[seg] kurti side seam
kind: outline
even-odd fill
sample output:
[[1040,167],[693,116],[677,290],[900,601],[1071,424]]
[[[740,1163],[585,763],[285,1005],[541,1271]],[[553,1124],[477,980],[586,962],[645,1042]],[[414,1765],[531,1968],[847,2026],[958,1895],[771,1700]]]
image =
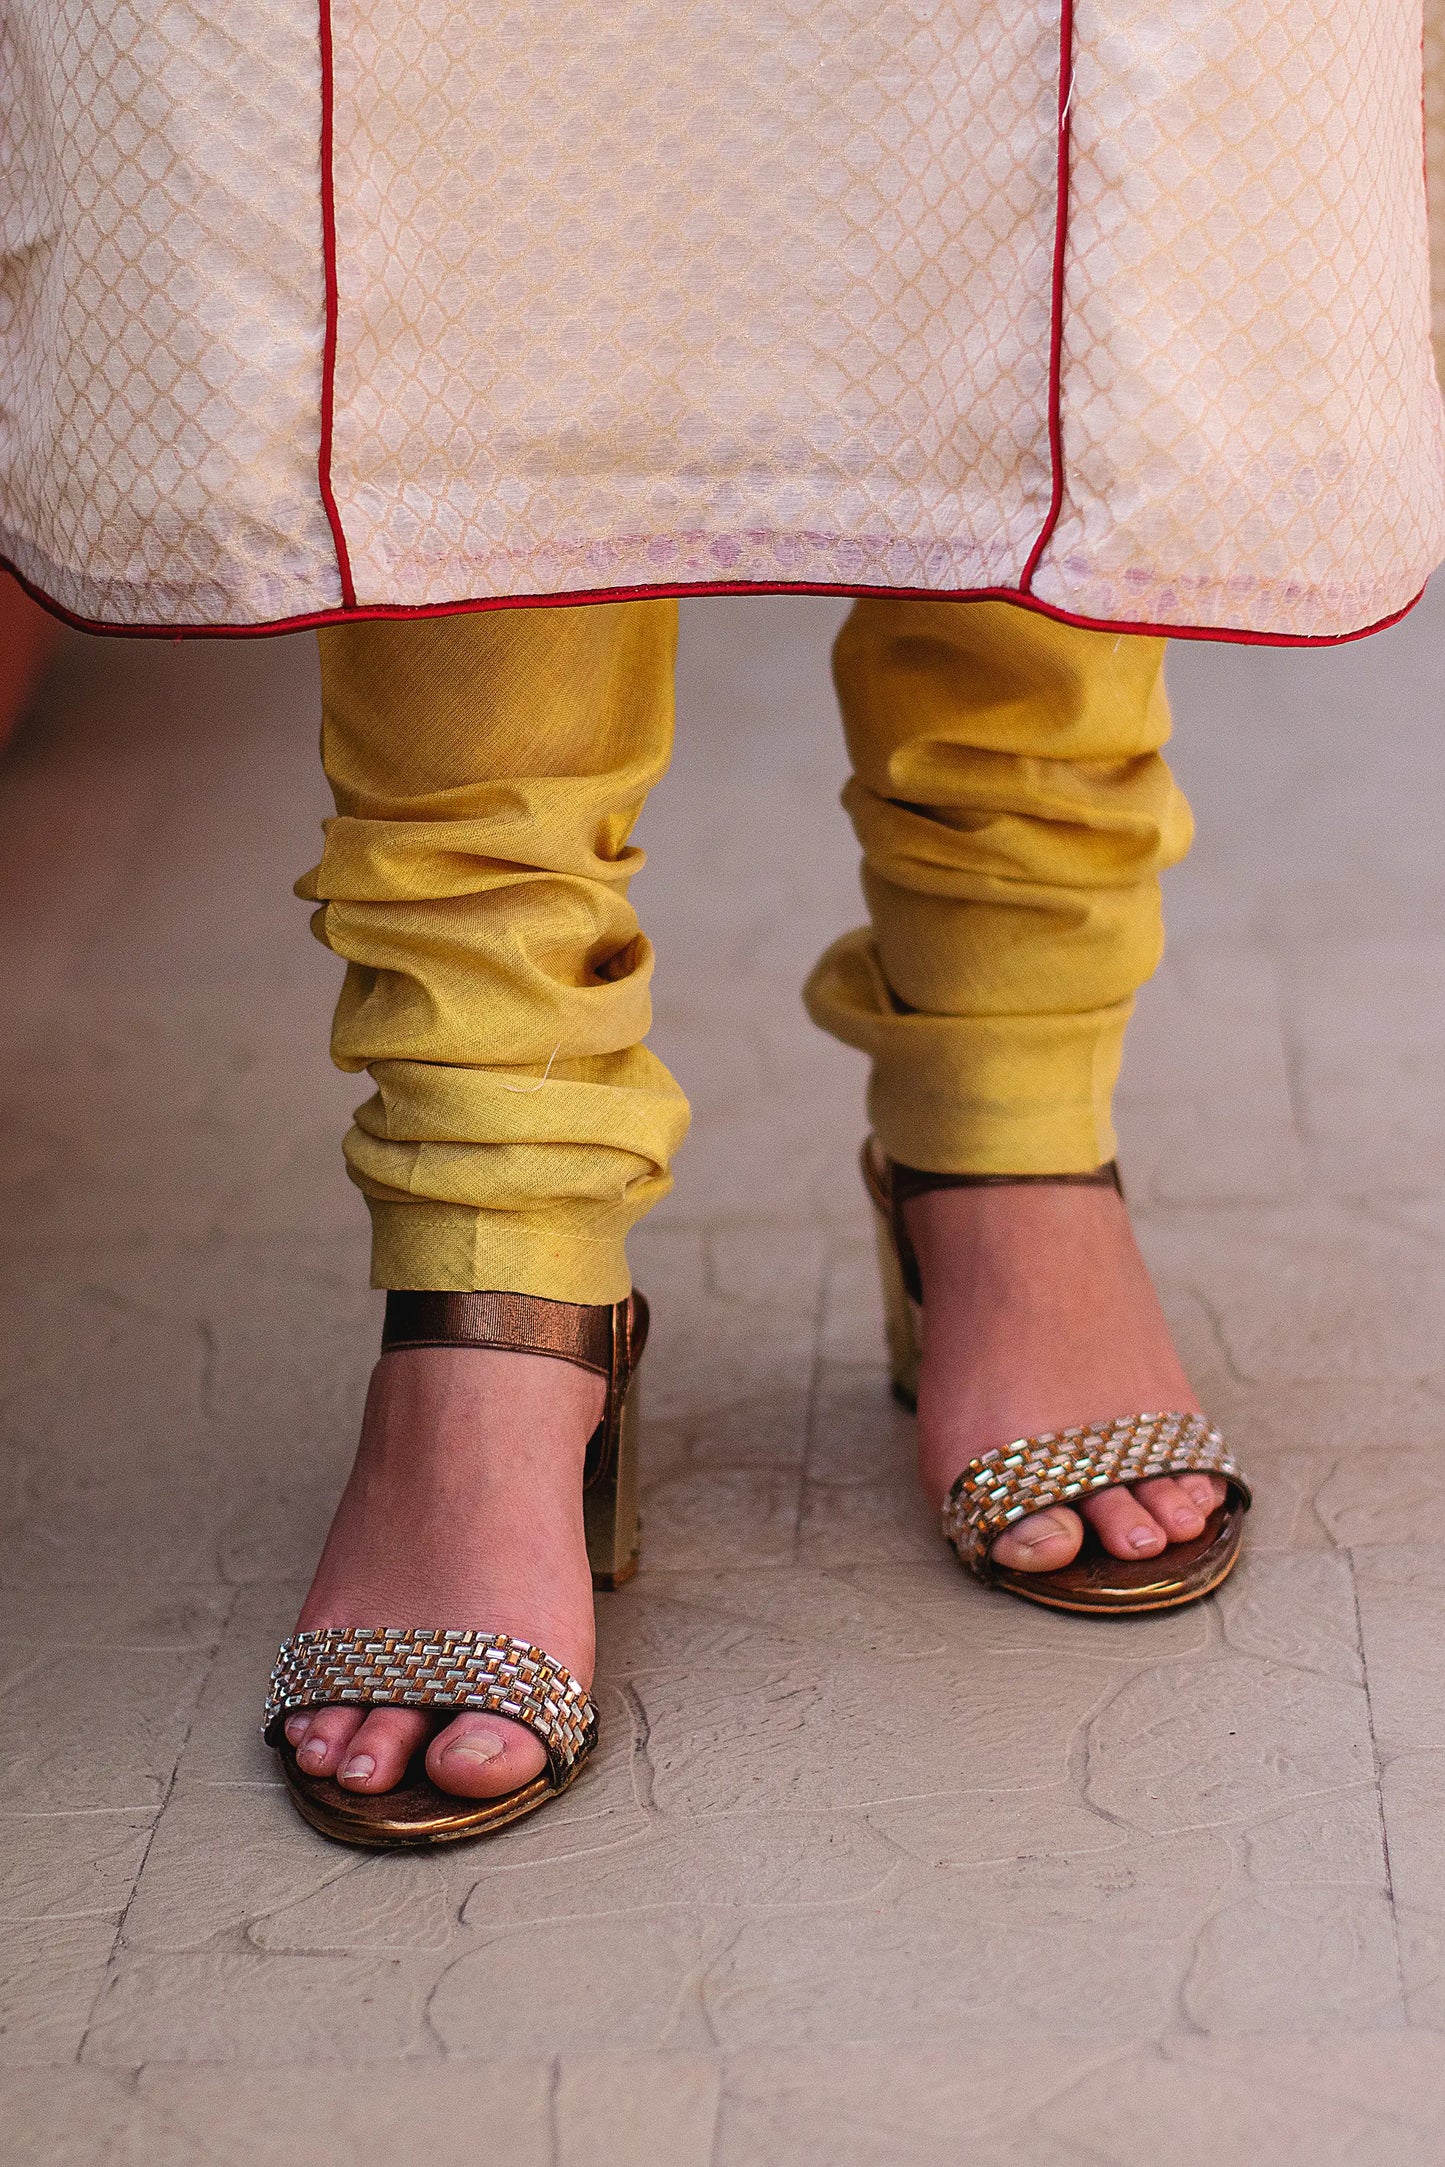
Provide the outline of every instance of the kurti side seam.
[[334,174],[334,46],[330,0],[319,0],[320,108],[320,211],[325,303],[325,319],[320,397],[320,432],[318,456],[318,485],[334,545],[344,609],[355,608],[356,592],[345,532],[333,487],[331,470],[334,424],[335,376],[339,313]]
[[1062,412],[1063,325],[1070,186],[1070,120],[1074,83],[1074,0],[1061,0],[1057,137],[1057,191],[1050,316],[1050,343],[1047,418],[1051,479],[1050,505],[1020,577],[1019,592],[1028,595],[1039,563],[1058,522],[1064,500],[1064,469]]

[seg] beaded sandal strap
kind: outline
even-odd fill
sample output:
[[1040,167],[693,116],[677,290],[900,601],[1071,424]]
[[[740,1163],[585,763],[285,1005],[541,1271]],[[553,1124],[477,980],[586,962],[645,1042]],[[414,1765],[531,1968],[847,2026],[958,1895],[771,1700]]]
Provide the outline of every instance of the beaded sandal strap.
[[1198,1415],[1175,1413],[1135,1415],[1022,1440],[984,1458],[971,1461],[950,1489],[942,1514],[943,1533],[962,1561],[984,1582],[994,1578],[988,1553],[995,1539],[1018,1521],[1053,1504],[1070,1503],[1096,1491],[1157,1476],[1199,1472],[1226,1477],[1248,1507],[1250,1491],[1221,1434]]
[[560,1784],[597,1741],[597,1711],[588,1693],[564,1666],[533,1645],[499,1634],[470,1630],[334,1628],[296,1633],[282,1644],[270,1681],[263,1731],[267,1744],[280,1745],[286,1718],[299,1711],[325,1705],[403,1706],[453,1712],[480,1711],[504,1716],[530,1727],[546,1748],[553,1782]]

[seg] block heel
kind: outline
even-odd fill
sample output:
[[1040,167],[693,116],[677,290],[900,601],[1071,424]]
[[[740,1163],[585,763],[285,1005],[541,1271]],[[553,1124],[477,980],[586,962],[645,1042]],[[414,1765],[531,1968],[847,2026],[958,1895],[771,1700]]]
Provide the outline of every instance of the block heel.
[[641,1295],[634,1295],[631,1349],[626,1386],[618,1401],[614,1435],[603,1437],[609,1423],[606,1415],[592,1443],[599,1448],[595,1474],[590,1465],[584,1484],[584,1509],[587,1549],[594,1590],[613,1591],[635,1576],[640,1558],[639,1474],[641,1421],[640,1384],[636,1367],[647,1332],[647,1306]]
[[884,1322],[893,1397],[910,1412],[916,1412],[921,1361],[921,1307],[910,1298],[888,1214],[877,1209],[875,1199],[874,1230],[884,1309]]

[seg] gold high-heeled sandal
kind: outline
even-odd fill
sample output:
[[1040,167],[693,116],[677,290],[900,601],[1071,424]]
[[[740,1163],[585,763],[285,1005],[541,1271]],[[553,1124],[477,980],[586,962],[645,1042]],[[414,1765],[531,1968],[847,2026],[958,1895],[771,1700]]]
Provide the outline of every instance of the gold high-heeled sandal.
[[[580,1682],[544,1651],[505,1635],[465,1629],[382,1627],[301,1631],[283,1642],[272,1674],[262,1734],[280,1756],[284,1779],[296,1808],[313,1827],[339,1842],[375,1848],[418,1847],[488,1834],[521,1818],[559,1795],[575,1780],[597,1743],[597,1710]],[[595,1589],[615,1589],[634,1575],[639,1554],[637,1369],[648,1332],[648,1304],[636,1293],[614,1306],[575,1305],[502,1292],[452,1293],[394,1292],[388,1295],[381,1351],[443,1346],[529,1352],[571,1362],[604,1377],[608,1388],[603,1414],[586,1450],[583,1502],[588,1555]],[[501,1798],[480,1800],[455,1797],[432,1784],[418,1758],[398,1788],[364,1796],[300,1770],[283,1726],[298,1711],[338,1704],[421,1707],[441,1713],[488,1711],[524,1724],[541,1738],[548,1766],[534,1780]]]
[[[942,1507],[942,1531],[959,1558],[980,1580],[1039,1605],[1087,1614],[1114,1615],[1170,1609],[1198,1600],[1221,1584],[1238,1560],[1251,1491],[1220,1433],[1195,1413],[1169,1412],[1132,1414],[1014,1442],[964,1467]],[[1027,1573],[993,1562],[991,1545],[1010,1525],[1053,1504],[1073,1504],[1092,1492],[1153,1477],[1200,1471],[1225,1478],[1228,1492],[1198,1537],[1140,1561],[1114,1559],[1087,1527],[1084,1546],[1071,1564],[1051,1572]],[[909,1199],[933,1189],[1033,1182],[1123,1187],[1113,1162],[1091,1173],[1067,1175],[945,1175],[896,1165],[870,1137],[861,1155],[864,1179],[874,1210],[893,1389],[901,1404],[916,1412],[922,1342],[923,1288],[902,1208]]]

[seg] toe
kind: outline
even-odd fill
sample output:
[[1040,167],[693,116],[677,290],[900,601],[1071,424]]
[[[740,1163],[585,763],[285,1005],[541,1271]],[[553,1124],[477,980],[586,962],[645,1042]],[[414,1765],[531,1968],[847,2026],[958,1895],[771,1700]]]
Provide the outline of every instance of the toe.
[[990,1555],[995,1563],[1017,1570],[1045,1572],[1057,1570],[1071,1562],[1081,1546],[1084,1530],[1077,1514],[1068,1508],[1055,1506],[1024,1518],[994,1542]]
[[285,1727],[286,1735],[294,1750],[298,1767],[309,1777],[334,1777],[353,1737],[362,1724],[364,1710],[338,1706],[311,1711],[307,1714],[289,1719]]
[[1163,1476],[1134,1485],[1135,1499],[1166,1531],[1171,1542],[1194,1540],[1203,1532],[1207,1517],[1178,1479]]
[[1080,1509],[1108,1553],[1122,1559],[1155,1556],[1168,1545],[1169,1536],[1152,1514],[1141,1505],[1127,1488],[1115,1487],[1099,1492],[1084,1502]]
[[1177,1485],[1206,1518],[1225,1501],[1228,1486],[1222,1477],[1198,1473],[1188,1473],[1175,1478]]
[[434,1738],[427,1754],[427,1773],[438,1787],[462,1797],[491,1798],[502,1796],[533,1780],[546,1766],[546,1755],[539,1738],[522,1724],[480,1713],[460,1716]]
[[350,1742],[337,1774],[337,1781],[348,1789],[368,1795],[388,1791],[400,1782],[409,1763],[427,1734],[430,1719],[415,1710],[381,1707],[370,1710]]

